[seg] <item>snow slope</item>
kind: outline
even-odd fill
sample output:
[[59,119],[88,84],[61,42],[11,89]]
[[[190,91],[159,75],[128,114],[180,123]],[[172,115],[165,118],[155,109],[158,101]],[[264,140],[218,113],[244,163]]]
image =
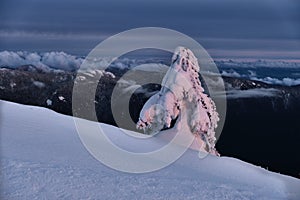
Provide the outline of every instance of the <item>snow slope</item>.
[[[91,156],[81,143],[76,131],[72,117],[62,115],[44,108],[21,105],[0,100],[1,160],[1,199],[273,199],[299,199],[300,180],[271,172],[233,158],[209,156],[202,160],[198,159],[198,151],[188,150],[181,158],[171,165],[159,171],[143,174],[131,174],[115,171],[105,166]],[[111,132],[110,138],[117,139],[121,146],[131,145],[131,137],[125,134],[119,129],[109,125],[101,124],[103,128]],[[149,140],[148,146],[157,146],[157,140]]]

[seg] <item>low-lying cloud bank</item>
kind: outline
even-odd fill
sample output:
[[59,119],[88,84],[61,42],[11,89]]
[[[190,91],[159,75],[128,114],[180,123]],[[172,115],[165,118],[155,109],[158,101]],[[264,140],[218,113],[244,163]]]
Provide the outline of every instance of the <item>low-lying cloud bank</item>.
[[[68,54],[64,52],[56,52],[36,53],[20,51],[16,52],[10,51],[2,51],[0,54],[0,67],[7,67],[14,68],[26,65],[32,65],[41,70],[45,71],[58,70],[62,70],[73,71],[79,69],[84,60],[84,58]],[[280,68],[300,68],[300,62],[272,61],[266,60],[248,61],[220,60],[215,62],[219,68],[223,69],[221,73],[224,76],[240,78],[243,78],[260,81],[270,84],[286,85],[287,86],[300,85],[300,78],[285,77],[281,79],[267,76],[259,79],[255,72],[255,68],[267,67]],[[113,62],[110,66],[115,67],[122,69],[130,68],[137,65],[147,63],[155,63],[155,60],[148,59],[147,61],[135,60],[133,59],[123,58]],[[93,69],[98,69],[112,61],[112,58],[99,58],[92,60],[87,60],[88,66]],[[251,70],[248,70],[249,74],[242,74],[232,69],[235,68],[251,68]]]
[[[0,67],[7,67],[14,68],[26,65],[32,65],[39,69],[44,71],[48,71],[52,69],[61,70],[73,71],[79,69],[85,58],[78,57],[68,54],[64,52],[59,52],[33,53],[20,51],[16,52],[8,51],[2,51],[0,54]],[[88,66],[91,68],[98,69],[107,64],[113,60],[110,58],[98,58],[100,59],[87,60]],[[129,66],[132,66],[135,60],[130,60],[125,58],[119,61],[114,62],[112,65],[119,68],[123,69]]]
[[300,85],[300,79],[285,78],[281,79],[282,80],[275,78],[268,77],[261,79],[255,78],[251,78],[251,80],[256,80],[264,82],[269,84],[284,85],[289,86]]
[[20,52],[3,51],[1,52],[0,53],[0,67],[19,67],[25,65],[33,65],[38,68],[44,70],[49,70],[49,68],[56,69],[67,70],[71,70],[78,69],[83,61],[83,59],[72,55],[67,54],[63,52],[49,52],[38,54],[40,53],[33,53],[18,51]]
[[218,60],[214,62],[220,67],[233,68],[237,67],[252,68],[264,67],[273,68],[299,68],[300,66],[300,61],[298,62],[291,61],[275,60],[260,60],[248,61],[230,60]]
[[231,69],[230,71],[224,71],[224,69],[221,73],[223,76],[239,78],[243,78],[252,80],[259,81],[270,84],[283,85],[289,86],[300,85],[300,78],[296,79],[290,78],[288,77],[281,79],[269,77],[261,78],[257,78],[255,72],[251,71],[246,75],[245,74],[241,74]]
[[269,88],[254,88],[256,89],[242,90],[229,90],[227,93],[227,98],[230,99],[251,98],[268,97],[278,96],[277,95],[279,91],[277,89]]
[[4,67],[15,68],[26,65],[32,65],[39,69],[44,71],[48,71],[53,69],[58,70],[63,70],[72,71],[76,70],[80,68],[84,60],[85,62],[85,66],[87,66],[91,69],[100,69],[109,64],[110,67],[115,67],[121,69],[131,68],[132,67],[141,64],[155,62],[155,60],[151,59],[135,60],[137,59],[120,58],[116,59],[107,57],[103,57],[95,58],[91,60],[86,60],[82,57],[79,57],[62,52],[51,52],[41,53],[21,51],[16,52],[10,51],[2,51],[0,54],[0,67]]

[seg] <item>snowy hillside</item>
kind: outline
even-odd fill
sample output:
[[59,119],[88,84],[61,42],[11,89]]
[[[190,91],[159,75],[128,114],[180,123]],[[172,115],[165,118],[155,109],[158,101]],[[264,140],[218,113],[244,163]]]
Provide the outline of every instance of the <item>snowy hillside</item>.
[[[181,158],[171,165],[159,171],[143,174],[131,174],[115,171],[103,165],[89,154],[81,143],[76,131],[72,117],[62,115],[44,108],[21,105],[0,100],[1,166],[1,199],[273,199],[299,199],[300,180],[271,172],[233,158],[209,156],[202,160],[198,159],[198,151],[188,150]],[[101,124],[103,128],[110,131],[110,138],[117,140],[122,147],[132,144],[131,136],[126,135],[119,129],[109,125]],[[144,140],[147,147],[156,147],[160,140]]]

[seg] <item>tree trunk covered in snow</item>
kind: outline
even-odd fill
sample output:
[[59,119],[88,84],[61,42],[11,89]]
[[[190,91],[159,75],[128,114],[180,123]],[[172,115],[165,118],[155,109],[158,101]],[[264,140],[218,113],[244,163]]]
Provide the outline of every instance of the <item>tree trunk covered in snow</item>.
[[197,59],[194,55],[191,50],[183,47],[178,47],[175,52],[172,58],[172,63],[170,68],[162,81],[162,87],[161,91],[151,97],[146,103],[140,113],[140,117],[136,127],[143,129],[146,134],[153,134],[165,128],[169,128],[171,124],[171,121],[176,119],[176,123],[174,129],[177,127],[186,127],[183,131],[194,134],[196,141],[202,144],[205,144],[205,147],[201,149],[213,154],[219,155],[215,149],[215,144],[216,140],[215,135],[215,130],[219,119],[215,104],[210,97],[205,94],[199,79],[199,70],[200,70]]

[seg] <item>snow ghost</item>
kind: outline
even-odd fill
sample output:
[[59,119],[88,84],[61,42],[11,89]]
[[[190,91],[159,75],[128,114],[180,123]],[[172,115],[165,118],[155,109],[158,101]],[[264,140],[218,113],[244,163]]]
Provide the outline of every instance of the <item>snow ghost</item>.
[[191,50],[183,47],[177,47],[172,58],[172,63],[162,82],[162,87],[160,91],[154,95],[146,102],[141,111],[139,120],[136,128],[143,129],[146,134],[153,134],[158,132],[163,129],[170,127],[172,120],[177,120],[173,128],[174,129],[193,134],[196,141],[204,145],[201,150],[207,151],[212,154],[218,155],[215,146],[216,139],[215,136],[215,129],[219,120],[219,119],[215,104],[207,94],[205,94],[200,82],[199,75],[200,70],[197,59],[194,55]]

